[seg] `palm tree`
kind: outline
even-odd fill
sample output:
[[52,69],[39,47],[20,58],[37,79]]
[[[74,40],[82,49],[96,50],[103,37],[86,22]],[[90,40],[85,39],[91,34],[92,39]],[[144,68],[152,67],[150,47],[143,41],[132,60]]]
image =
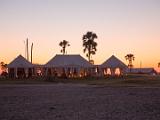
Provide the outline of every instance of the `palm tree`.
[[131,68],[133,68],[132,60],[133,62],[135,59],[134,55],[132,54],[127,54],[125,57],[125,59],[129,61],[128,68],[129,66],[131,72]]
[[92,32],[87,32],[85,35],[84,34],[82,39],[83,41],[83,47],[84,47],[83,51],[84,53],[87,52],[86,56],[87,56],[90,63],[91,60],[91,55],[97,54],[96,53],[97,49],[96,46],[97,48],[97,43],[93,40],[98,38],[96,34]]
[[69,43],[69,42],[65,40],[64,40],[60,42],[59,45],[60,46],[62,47],[61,53],[63,53],[63,56],[66,52],[66,47],[71,45]]

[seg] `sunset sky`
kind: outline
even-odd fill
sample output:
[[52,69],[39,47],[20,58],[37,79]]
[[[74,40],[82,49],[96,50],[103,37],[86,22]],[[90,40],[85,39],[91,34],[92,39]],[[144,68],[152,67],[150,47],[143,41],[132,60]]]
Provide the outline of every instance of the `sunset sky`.
[[96,40],[98,44],[97,51],[96,55],[92,56],[96,64],[100,64],[102,63],[113,54],[118,57],[127,64],[127,63],[124,57],[127,53],[132,53],[135,55],[135,59],[134,63],[135,67],[139,67],[141,61],[142,63],[142,67],[157,67],[157,63],[160,62],[160,0],[0,0],[0,60],[8,63],[20,54],[24,55],[25,51],[24,42],[29,37],[29,44],[34,43],[33,58],[34,63],[44,64],[54,56],[60,53],[59,41],[66,40],[70,42],[71,46],[67,48],[67,54],[80,54],[86,58],[85,54],[83,53],[82,40],[82,36],[88,31],[92,31],[96,33],[98,37]]

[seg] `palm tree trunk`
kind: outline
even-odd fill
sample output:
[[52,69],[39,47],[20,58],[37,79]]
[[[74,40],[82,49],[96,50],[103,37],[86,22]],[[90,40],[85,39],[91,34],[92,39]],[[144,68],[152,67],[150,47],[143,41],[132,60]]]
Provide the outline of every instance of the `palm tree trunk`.
[[89,53],[88,57],[89,63],[90,61],[90,55]]
[[32,42],[31,49],[31,64],[32,62],[32,58],[33,48],[33,44]]
[[65,47],[63,47],[63,56],[65,53]]
[[88,57],[90,63],[91,51],[91,46],[89,44],[88,56]]

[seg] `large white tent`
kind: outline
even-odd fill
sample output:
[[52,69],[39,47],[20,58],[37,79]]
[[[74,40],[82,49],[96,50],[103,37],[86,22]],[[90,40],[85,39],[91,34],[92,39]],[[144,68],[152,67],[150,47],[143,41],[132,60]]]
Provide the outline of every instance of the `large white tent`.
[[18,57],[14,59],[11,63],[9,63],[7,67],[8,67],[8,72],[10,77],[27,77],[33,74],[33,68],[34,66],[27,60],[21,55],[18,56]]
[[120,72],[121,75],[123,72],[127,67],[128,66],[123,63],[123,62],[113,55],[102,64],[100,66],[103,70],[107,70],[109,67],[111,74],[111,75],[115,75],[115,70],[118,68]]
[[[48,75],[48,70],[51,75],[55,73],[59,75],[65,72],[68,76],[73,76],[74,73],[78,74],[75,76],[84,76],[85,73],[86,75],[89,70],[89,68],[95,67],[94,66],[81,56],[79,55],[57,55],[51,59],[47,64],[46,62],[45,68],[47,68],[47,73]],[[69,75],[70,74],[72,75]]]

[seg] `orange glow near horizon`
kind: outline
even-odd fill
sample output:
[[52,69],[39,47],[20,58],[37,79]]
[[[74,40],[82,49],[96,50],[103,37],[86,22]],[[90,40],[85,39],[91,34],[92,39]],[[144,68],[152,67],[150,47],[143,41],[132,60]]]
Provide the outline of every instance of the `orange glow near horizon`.
[[57,54],[61,54],[60,52],[59,41],[66,40],[70,42],[71,46],[67,48],[67,54],[79,54],[87,59],[83,52],[82,41],[82,36],[88,31],[92,31],[98,35],[98,39],[94,40],[98,43],[96,55],[91,58],[95,61],[95,64],[102,64],[106,60],[112,55],[116,56],[126,64],[128,64],[124,57],[126,54],[131,53],[135,55],[134,67],[140,67],[140,62],[142,62],[142,67],[153,67],[157,69],[157,65],[160,60],[159,47],[160,43],[160,2],[156,0],[137,0],[133,1],[127,0],[119,2],[119,0],[109,1],[107,0],[93,1],[90,4],[90,0],[83,0],[79,1],[69,0],[67,2],[63,0],[29,0],[25,1],[17,0],[13,2],[12,0],[5,0],[0,4],[0,8],[1,20],[0,25],[2,29],[0,29],[0,41],[1,45],[0,50],[0,61],[5,61],[3,62],[9,63],[20,54],[24,55],[25,51],[24,42],[28,37],[30,46],[32,42],[34,43],[33,52],[33,63],[44,64]]

